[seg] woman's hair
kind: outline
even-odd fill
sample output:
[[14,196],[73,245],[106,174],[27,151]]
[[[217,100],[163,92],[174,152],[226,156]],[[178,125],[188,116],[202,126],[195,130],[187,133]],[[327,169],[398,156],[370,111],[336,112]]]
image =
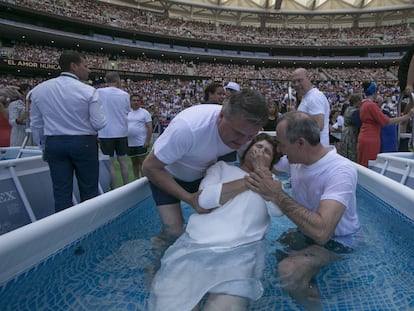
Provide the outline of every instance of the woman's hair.
[[362,102],[363,98],[362,94],[358,93],[356,93],[352,94],[349,98],[349,100],[350,106],[354,106],[359,103]]
[[278,100],[274,100],[276,101],[268,101],[268,108],[269,110],[271,106],[274,106],[275,108],[275,114],[277,115],[280,111],[280,105]]
[[262,141],[266,141],[270,143],[272,147],[273,154],[271,163],[269,168],[272,168],[274,164],[278,162],[282,155],[282,154],[277,151],[277,148],[278,144],[274,137],[269,135],[265,133],[260,133],[252,139],[252,140],[243,154],[241,158],[241,162],[243,163],[246,155],[248,151],[252,148],[255,143]]

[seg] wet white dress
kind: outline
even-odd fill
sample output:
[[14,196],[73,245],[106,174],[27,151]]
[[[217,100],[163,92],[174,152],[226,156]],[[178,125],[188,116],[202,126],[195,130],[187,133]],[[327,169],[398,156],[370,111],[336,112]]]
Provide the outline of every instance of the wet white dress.
[[265,201],[261,196],[249,190],[241,193],[222,205],[218,204],[223,183],[243,178],[248,173],[235,166],[222,162],[218,162],[207,170],[207,173],[200,186],[203,190],[199,202],[202,207],[207,208],[219,207],[208,214],[194,214],[190,216],[186,231],[165,253],[161,262],[161,266],[153,281],[149,302],[149,310],[176,311],[191,310],[202,298],[207,293],[223,293],[240,296],[252,299],[257,299],[261,297],[263,290],[260,280],[264,269],[265,246],[263,238],[269,226],[271,216],[282,216],[281,212],[277,206],[270,202]]

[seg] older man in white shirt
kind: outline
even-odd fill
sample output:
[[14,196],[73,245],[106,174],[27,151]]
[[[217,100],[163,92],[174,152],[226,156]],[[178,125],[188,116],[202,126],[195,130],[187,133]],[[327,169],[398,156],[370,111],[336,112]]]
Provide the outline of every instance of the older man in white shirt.
[[326,147],[330,145],[329,140],[329,127],[330,105],[325,95],[318,89],[312,85],[310,74],[305,68],[297,68],[292,74],[292,85],[300,99],[300,103],[297,109],[299,111],[305,112],[309,114],[317,121],[320,131],[320,142]]

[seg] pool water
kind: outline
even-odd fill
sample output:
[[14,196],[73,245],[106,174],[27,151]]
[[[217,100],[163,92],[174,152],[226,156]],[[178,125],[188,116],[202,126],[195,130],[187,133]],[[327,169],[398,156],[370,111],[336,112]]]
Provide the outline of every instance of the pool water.
[[[49,310],[100,311],[145,310],[148,293],[146,286],[145,267],[152,261],[151,242],[150,238],[159,232],[160,224],[153,202],[151,197],[137,207],[130,210],[114,221],[95,232],[69,246],[54,256],[0,289],[0,309],[13,311],[26,310]],[[322,270],[316,280],[322,295],[324,310],[414,310],[414,223],[359,186],[357,195],[359,212],[363,233],[367,242],[364,248],[352,254],[346,255],[344,259]],[[266,238],[268,251],[263,281],[265,291],[262,298],[251,303],[249,310],[302,310],[302,308],[280,289],[274,252],[280,246],[275,240],[285,230],[294,226],[286,217],[272,218],[272,224]],[[193,210],[186,205],[183,210],[187,218]]]

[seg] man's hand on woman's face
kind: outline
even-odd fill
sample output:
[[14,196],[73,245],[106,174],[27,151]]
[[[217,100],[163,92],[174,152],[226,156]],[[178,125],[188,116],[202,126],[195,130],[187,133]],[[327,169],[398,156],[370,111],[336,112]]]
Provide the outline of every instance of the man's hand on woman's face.
[[264,153],[264,149],[254,149],[252,152],[252,159],[253,157],[252,163],[254,170],[268,170],[269,168],[268,160],[266,158]]

